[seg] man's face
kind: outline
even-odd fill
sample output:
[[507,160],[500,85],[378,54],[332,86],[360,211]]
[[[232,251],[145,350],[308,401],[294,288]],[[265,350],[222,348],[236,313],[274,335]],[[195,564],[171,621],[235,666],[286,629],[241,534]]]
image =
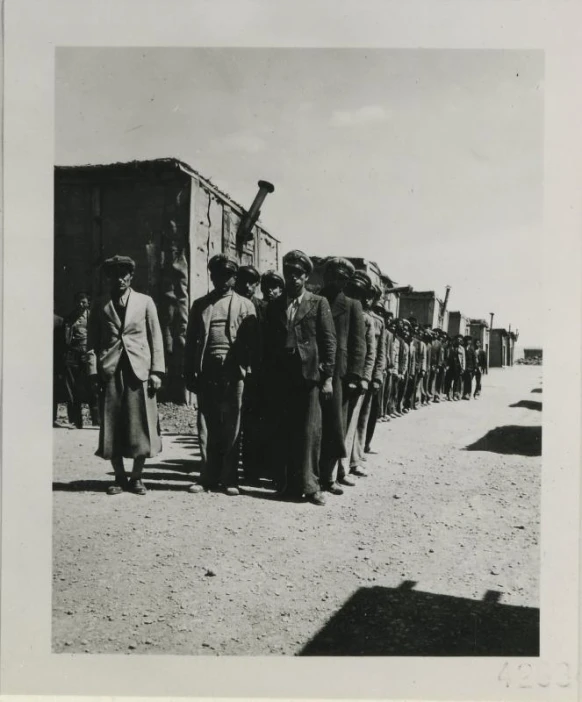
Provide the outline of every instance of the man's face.
[[276,283],[265,285],[263,292],[264,299],[268,302],[272,301],[280,297],[283,291],[283,287]]
[[342,270],[330,268],[325,271],[324,280],[326,287],[331,287],[339,292],[345,289],[350,276]]
[[210,275],[211,280],[214,287],[218,292],[226,292],[233,288],[236,279],[235,275],[231,270],[219,269],[215,269]]
[[252,278],[245,276],[237,278],[236,284],[236,291],[241,295],[249,299],[252,298],[256,291],[258,285],[258,281]]
[[293,265],[289,265],[284,267],[283,271],[287,293],[292,297],[297,297],[303,292],[307,279],[307,274],[303,269],[298,266]]
[[110,277],[112,292],[117,295],[122,296],[131,285],[133,277],[133,273],[126,268],[118,267],[111,272]]
[[475,344],[475,349],[479,350],[481,347],[481,343],[480,341],[476,341]]
[[84,311],[88,309],[90,305],[88,296],[84,295],[82,295],[77,298],[77,307],[80,311]]

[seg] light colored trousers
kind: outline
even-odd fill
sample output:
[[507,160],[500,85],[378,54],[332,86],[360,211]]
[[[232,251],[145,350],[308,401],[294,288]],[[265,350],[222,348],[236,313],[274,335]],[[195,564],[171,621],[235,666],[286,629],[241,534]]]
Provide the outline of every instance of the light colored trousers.
[[[355,397],[351,398],[348,409],[348,426],[345,439],[346,457],[339,459],[337,473],[337,479],[343,479],[353,466],[358,464],[353,464],[354,452],[356,445],[356,439],[359,433],[358,427],[364,400],[369,393],[363,393]],[[363,443],[365,436],[365,425],[362,433],[361,431],[361,440],[362,444],[361,448],[363,456]],[[368,417],[370,412],[371,401],[368,404]]]

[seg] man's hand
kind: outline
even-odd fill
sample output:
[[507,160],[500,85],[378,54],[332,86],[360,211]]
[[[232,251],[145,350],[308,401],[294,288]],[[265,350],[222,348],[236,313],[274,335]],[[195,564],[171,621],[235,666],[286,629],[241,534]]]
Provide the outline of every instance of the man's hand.
[[333,387],[332,378],[326,378],[323,385],[321,389],[321,394],[325,400],[330,400],[333,395]]
[[361,393],[366,393],[369,387],[369,382],[366,380],[365,379],[361,379],[360,384],[360,389]]
[[359,390],[359,386],[357,382],[353,380],[347,383],[347,387],[348,393],[353,394]]
[[194,377],[188,377],[184,379],[186,389],[190,392],[194,394],[197,394],[197,379]]
[[150,375],[148,384],[150,392],[154,394],[161,388],[162,382],[161,378],[156,375]]
[[381,386],[381,382],[377,380],[373,380],[372,383],[372,389],[375,395],[376,394],[379,392]]
[[89,377],[90,386],[93,393],[97,394],[100,392],[101,388],[101,383],[98,374],[94,374]]

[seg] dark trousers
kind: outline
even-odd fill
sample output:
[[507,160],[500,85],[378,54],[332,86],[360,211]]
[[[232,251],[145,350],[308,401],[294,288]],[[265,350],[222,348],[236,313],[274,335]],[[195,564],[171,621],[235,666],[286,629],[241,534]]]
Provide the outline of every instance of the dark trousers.
[[79,349],[67,349],[64,374],[64,384],[67,401],[68,420],[80,429],[83,425],[82,408],[84,401],[88,401],[92,422],[95,426],[100,423],[100,415],[98,398],[89,386],[88,379],[83,358],[86,351]]
[[238,483],[238,468],[240,445],[239,439],[240,433],[243,390],[244,385],[238,367],[232,368],[229,363],[219,358],[209,357],[204,363],[200,379],[198,395],[199,428],[205,430],[204,435],[200,434],[200,443],[202,462],[200,481],[205,487],[236,487]]
[[387,372],[385,380],[383,389],[382,406],[382,416],[385,416],[389,414],[390,408],[391,399],[393,382],[393,375],[389,372]]
[[444,391],[445,383],[446,367],[443,365],[439,365],[435,370],[434,384],[434,388],[433,393],[435,397],[440,396]]
[[481,394],[481,390],[482,372],[479,368],[475,370],[475,389],[474,396],[476,397],[480,395]]
[[474,372],[473,370],[465,370],[463,374],[463,396],[467,397],[471,397]]
[[246,380],[243,393],[241,423],[242,433],[242,463],[245,480],[256,481],[264,476],[264,456],[262,436],[262,405],[260,395],[260,390],[258,378],[250,376]]
[[398,382],[398,386],[396,406],[397,411],[401,413],[404,407],[405,400],[408,387],[409,377],[406,373],[403,378],[400,378]]
[[405,402],[405,406],[409,408],[416,407],[417,401],[418,386],[419,380],[419,376],[418,372],[413,373],[415,374],[410,374],[408,382],[407,387]]
[[448,366],[445,377],[445,392],[447,396],[460,396],[462,384],[462,372],[460,368],[456,366]]
[[302,375],[301,360],[298,354],[294,353],[280,360],[269,380],[270,399],[269,406],[269,418],[272,423],[272,429],[269,455],[277,485],[281,490],[298,497],[303,494],[310,495],[319,491],[319,465],[322,431],[322,418],[320,388],[317,383],[305,380]]
[[380,411],[381,395],[381,389],[380,389],[372,394],[370,412],[366,429],[364,449],[369,449],[374,435],[376,426]]
[[347,432],[350,401],[350,395],[343,379],[338,376],[333,377],[333,395],[331,399],[322,402],[322,435],[319,468],[319,478],[321,487],[326,488],[334,484],[334,469],[339,460],[346,457],[347,453],[345,442]]

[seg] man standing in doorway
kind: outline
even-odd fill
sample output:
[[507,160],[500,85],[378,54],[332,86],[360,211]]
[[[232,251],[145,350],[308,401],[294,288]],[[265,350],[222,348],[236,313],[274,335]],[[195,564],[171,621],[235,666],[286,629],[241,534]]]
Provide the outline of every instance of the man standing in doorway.
[[305,290],[305,284],[313,269],[312,261],[301,251],[295,250],[286,254],[283,260],[283,272],[285,280],[285,294],[268,304],[265,315],[264,334],[264,364],[270,390],[269,413],[275,424],[272,440],[271,460],[278,473],[276,482],[281,498],[300,499],[304,495],[315,505],[325,505],[325,499],[318,480],[322,425],[321,403],[330,402],[333,394],[333,379],[336,355],[336,335],[328,299]]
[[[127,490],[139,495],[145,495],[147,491],[141,479],[146,459],[156,456],[162,448],[157,409],[156,393],[161,386],[165,370],[162,335],[155,304],[151,297],[134,291],[131,286],[136,263],[128,256],[114,256],[103,263],[110,283],[110,299],[96,305],[91,313],[88,326],[87,349],[88,371],[94,390],[100,394],[101,422],[97,455],[111,461],[115,475],[115,484],[108,489],[108,494],[115,495]],[[124,458],[133,458],[133,469],[128,482],[124,467]]]
[[239,264],[224,254],[218,254],[209,259],[208,268],[214,288],[211,292],[195,300],[190,311],[186,342],[184,375],[187,389],[197,394],[199,419],[206,431],[200,434],[202,464],[199,483],[190,486],[189,491],[194,493],[221,488],[230,496],[239,495],[238,482],[239,440],[244,383],[248,373],[255,366],[258,349],[258,333],[255,307],[251,301],[233,291]]

